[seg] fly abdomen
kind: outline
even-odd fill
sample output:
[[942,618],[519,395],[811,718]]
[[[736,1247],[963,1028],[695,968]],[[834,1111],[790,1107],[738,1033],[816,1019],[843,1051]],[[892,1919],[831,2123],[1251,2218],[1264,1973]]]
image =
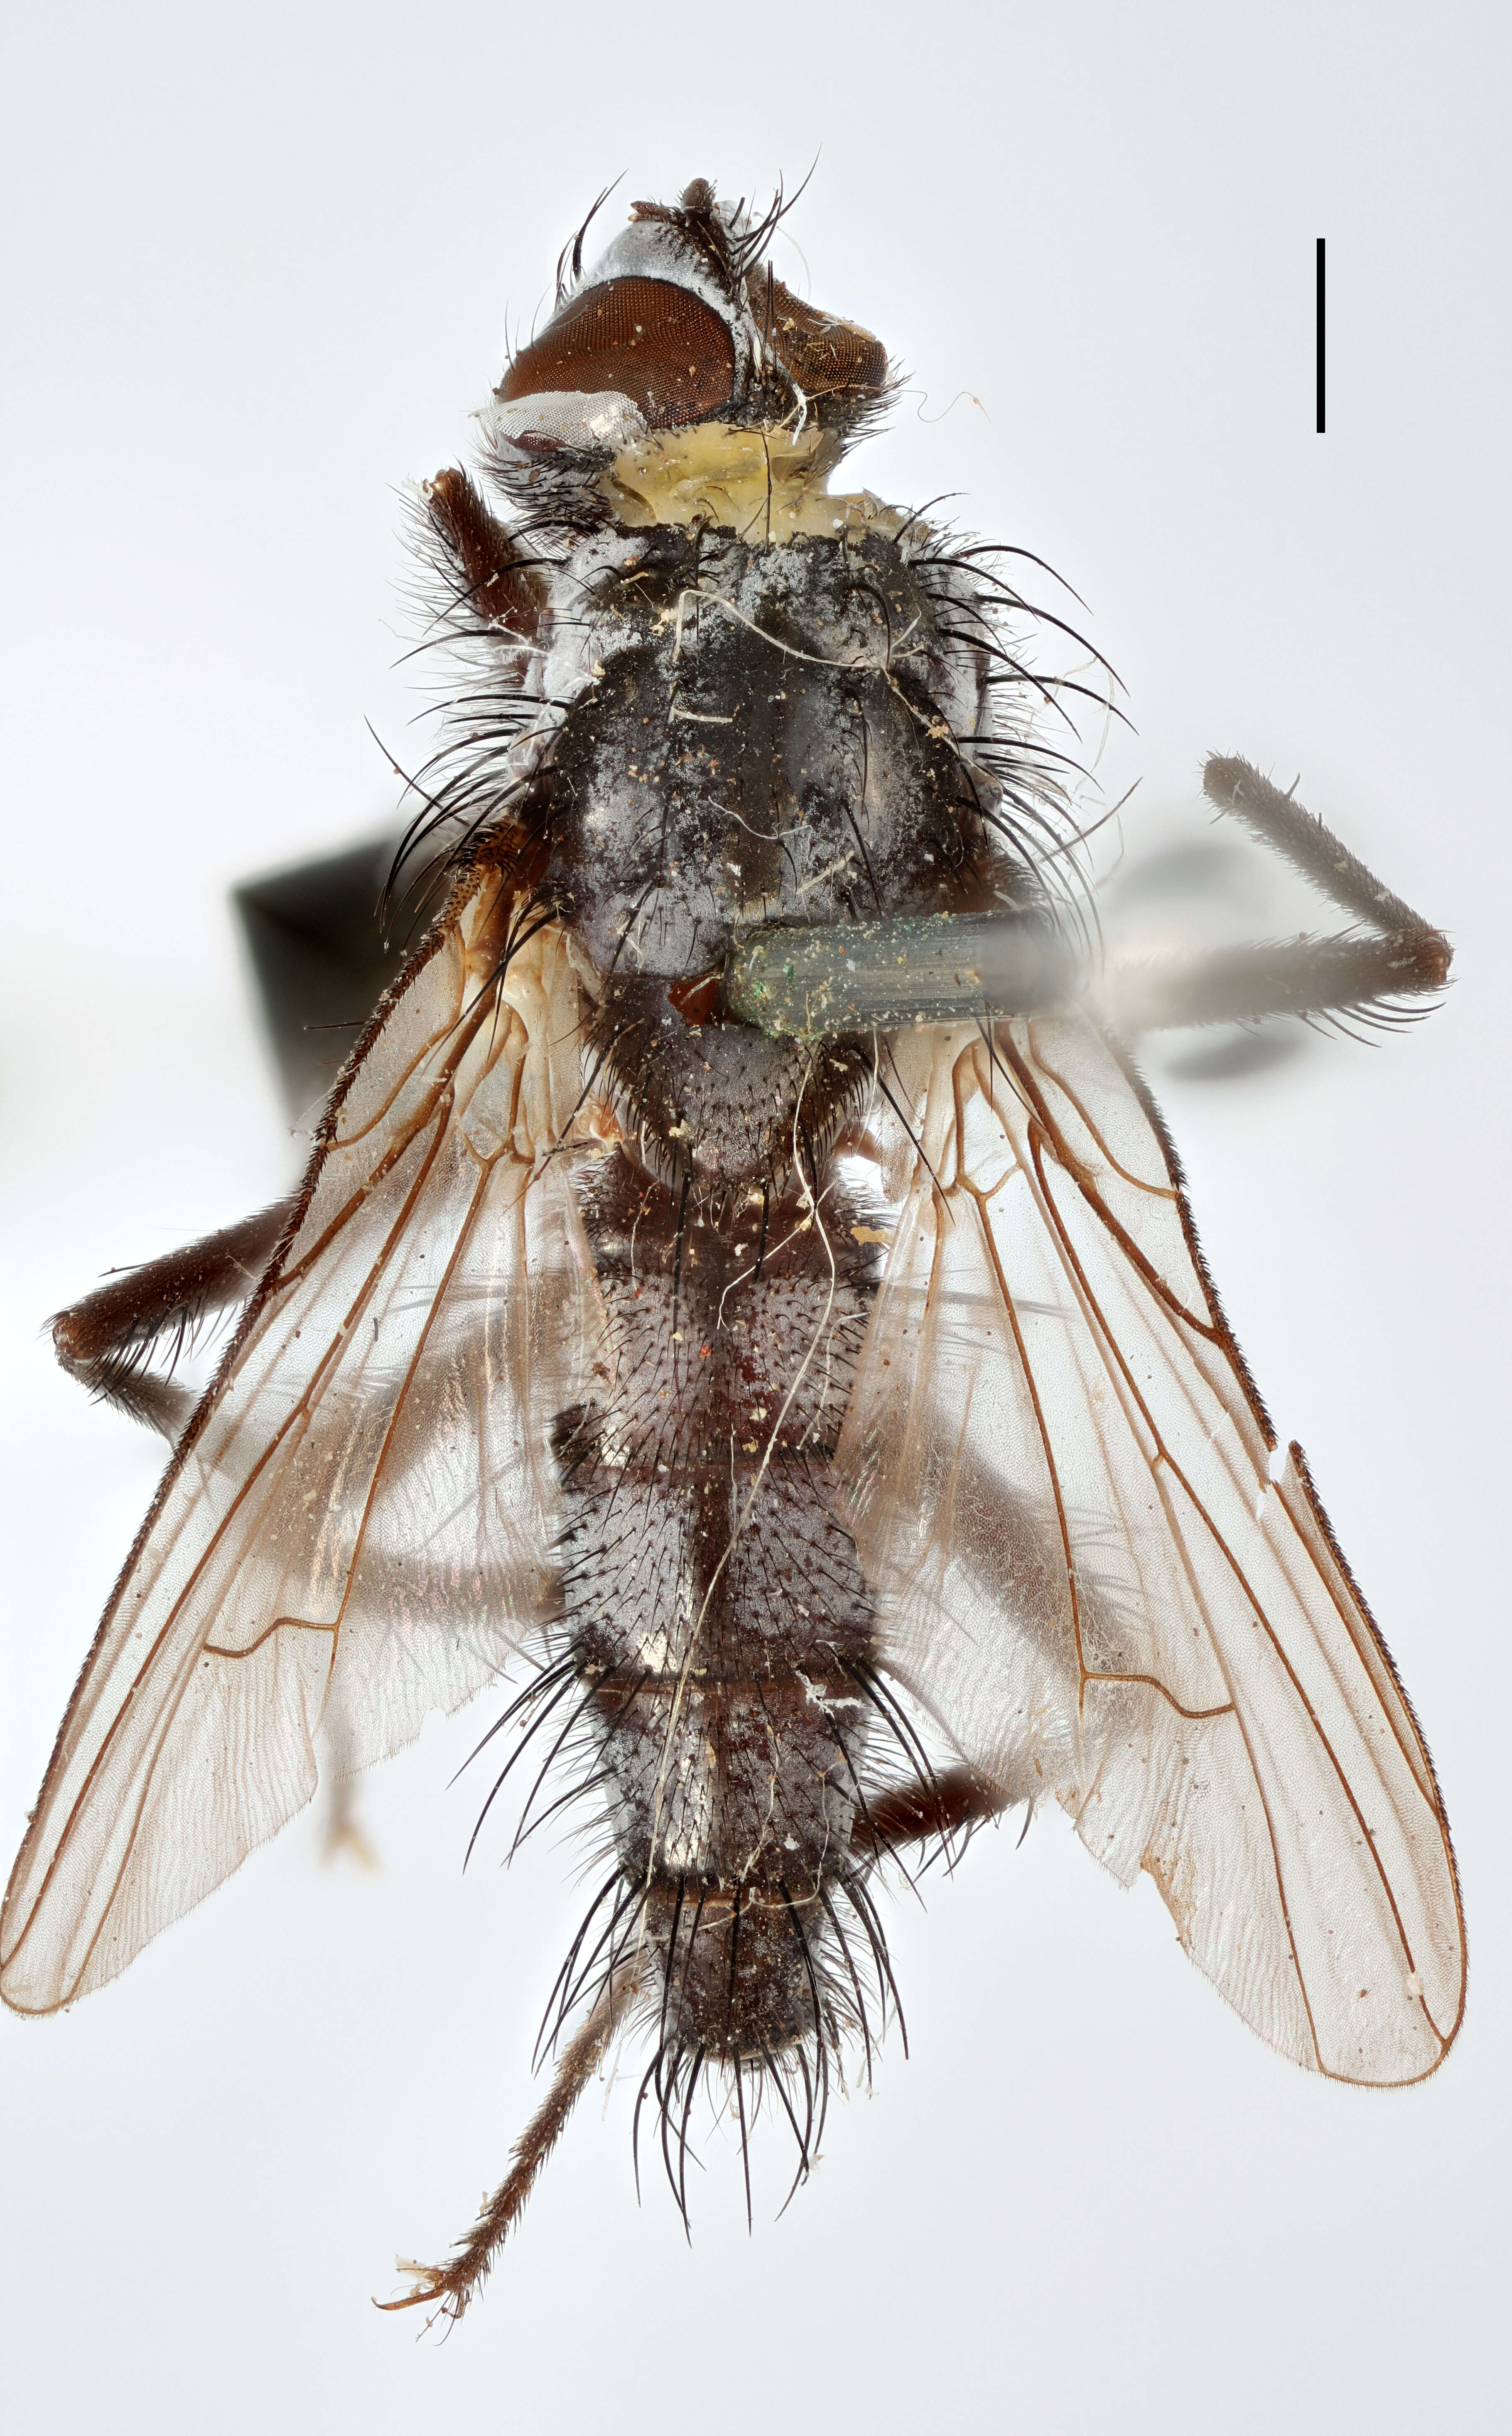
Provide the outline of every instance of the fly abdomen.
[[796,1191],[773,1209],[758,1192],[737,1208],[700,1211],[615,1151],[579,1187],[608,1323],[598,1399],[561,1417],[556,1435],[568,1521],[562,1546],[563,1632],[586,1704],[583,1714],[621,1879],[619,1944],[633,1933],[658,1965],[662,2055],[675,2078],[677,2057],[762,2067],[799,2048],[830,2051],[858,2010],[832,1924],[870,1864],[856,1861],[872,1708],[863,1686],[875,1655],[873,1603],[831,1493],[830,1466],[875,1287],[836,1186],[814,1207]]
[[615,1781],[617,1852],[627,1883],[643,1889],[645,1936],[661,1962],[668,2037],[726,2061],[751,2060],[833,2030],[820,2001],[817,1972],[828,1884],[848,1874],[857,1793],[849,1773],[862,1758],[863,1721],[837,1736],[828,1704],[856,1713],[861,1704],[843,1675],[822,1686],[791,1667],[736,1681],[670,1676],[626,1696],[606,1684],[605,1755]]
[[721,1885],[817,1875],[834,1853],[849,1852],[858,1795],[850,1771],[861,1754],[862,1720],[845,1732],[841,1714],[860,1711],[854,1683],[831,1662],[817,1679],[797,1663],[778,1662],[765,1675],[721,1679],[690,1663],[638,1677],[627,1690],[612,1676],[598,1688],[603,1759],[613,1784],[617,1846],[627,1873],[647,1883],[691,1878]]

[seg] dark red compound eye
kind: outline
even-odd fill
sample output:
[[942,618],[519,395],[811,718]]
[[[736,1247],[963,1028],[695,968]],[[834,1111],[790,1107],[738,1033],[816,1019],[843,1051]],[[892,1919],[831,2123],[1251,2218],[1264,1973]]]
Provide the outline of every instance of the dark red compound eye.
[[727,326],[697,295],[670,282],[627,276],[594,287],[570,303],[541,338],[515,356],[496,394],[505,403],[552,392],[618,392],[634,399],[653,429],[706,418],[730,402],[735,374],[734,341]]
[[[770,289],[770,339],[773,349],[809,398],[836,395],[882,395],[887,386],[887,352],[881,341],[857,324],[828,314],[809,304],[773,278]],[[747,284],[748,300],[758,324],[766,324],[769,310],[766,276],[755,273]]]

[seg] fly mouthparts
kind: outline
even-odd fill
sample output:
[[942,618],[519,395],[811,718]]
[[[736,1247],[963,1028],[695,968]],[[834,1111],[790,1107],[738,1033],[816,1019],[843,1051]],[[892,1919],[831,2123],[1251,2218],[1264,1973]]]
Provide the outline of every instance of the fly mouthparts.
[[731,949],[724,979],[724,1013],[774,1036],[819,1039],[910,1024],[937,1025],[994,1016],[1033,1015],[1065,1003],[1077,983],[1077,965],[1067,942],[1038,912],[913,916],[807,927],[764,926]]

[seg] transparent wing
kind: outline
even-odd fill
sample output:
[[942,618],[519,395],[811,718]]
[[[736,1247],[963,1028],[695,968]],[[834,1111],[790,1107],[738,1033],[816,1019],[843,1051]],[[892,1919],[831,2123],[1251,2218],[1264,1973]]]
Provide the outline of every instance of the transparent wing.
[[292,1239],[271,1269],[168,1471],[77,1687],[0,1919],[0,1989],[13,2007],[46,2011],[105,1981],[311,1798],[320,1723],[348,1768],[391,1753],[415,1734],[427,1710],[451,1710],[497,1673],[547,1598],[552,1492],[547,1427],[598,1343],[598,1301],[563,1161],[547,1157],[579,1102],[577,987],[562,936],[549,929],[514,947],[497,873],[486,869],[464,886],[384,1008],[323,1124]]
[[974,1765],[1014,1801],[1054,1793],[1088,1848],[1126,1884],[1149,1870],[1191,1956],[1251,2026],[1300,2063],[1356,2082],[1406,2082],[1434,2069],[1458,2028],[1464,1987],[1463,1926],[1448,1826],[1425,1746],[1379,1634],[1346,1572],[1295,1447],[1274,1480],[1270,1429],[1200,1262],[1173,1153],[1140,1093],[1090,1024],[1062,1018],[1000,1025],[994,1045],[966,1030],[896,1035],[889,1088],[908,1131],[896,1174],[902,1207],[839,1453],[853,1532],[878,1601],[886,1660]]

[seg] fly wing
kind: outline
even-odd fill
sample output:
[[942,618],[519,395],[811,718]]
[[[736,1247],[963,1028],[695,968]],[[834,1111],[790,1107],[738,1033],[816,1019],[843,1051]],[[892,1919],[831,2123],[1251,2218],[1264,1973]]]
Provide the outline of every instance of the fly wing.
[[1448,1826],[1428,1754],[1385,1648],[1343,1565],[1295,1446],[1273,1481],[1273,1436],[1200,1261],[1175,1160],[1152,1108],[1090,1023],[1063,1018],[1000,1025],[993,1042],[965,1030],[897,1036],[895,1105],[907,1120],[901,1209],[839,1451],[851,1528],[878,1601],[886,1662],[1008,1801],[1055,1794],[1087,1846],[1125,1884],[1149,1870],[1191,1956],[1251,2026],[1300,2063],[1358,2083],[1407,2082],[1434,2069],[1457,2030],[1465,1988],[1463,1924]]
[[553,1496],[547,1430],[598,1342],[598,1300],[564,1160],[548,1158],[579,1102],[577,982],[560,931],[520,932],[497,873],[485,866],[468,879],[379,1014],[324,1122],[293,1227],[180,1448],[113,1598],[75,1694],[0,1918],[0,1991],[21,2010],[52,2010],[114,1975],[148,1940],[199,1901],[312,1796],[319,1723],[347,1769],[392,1752],[414,1735],[427,1711],[453,1709],[496,1674],[548,1599]]

